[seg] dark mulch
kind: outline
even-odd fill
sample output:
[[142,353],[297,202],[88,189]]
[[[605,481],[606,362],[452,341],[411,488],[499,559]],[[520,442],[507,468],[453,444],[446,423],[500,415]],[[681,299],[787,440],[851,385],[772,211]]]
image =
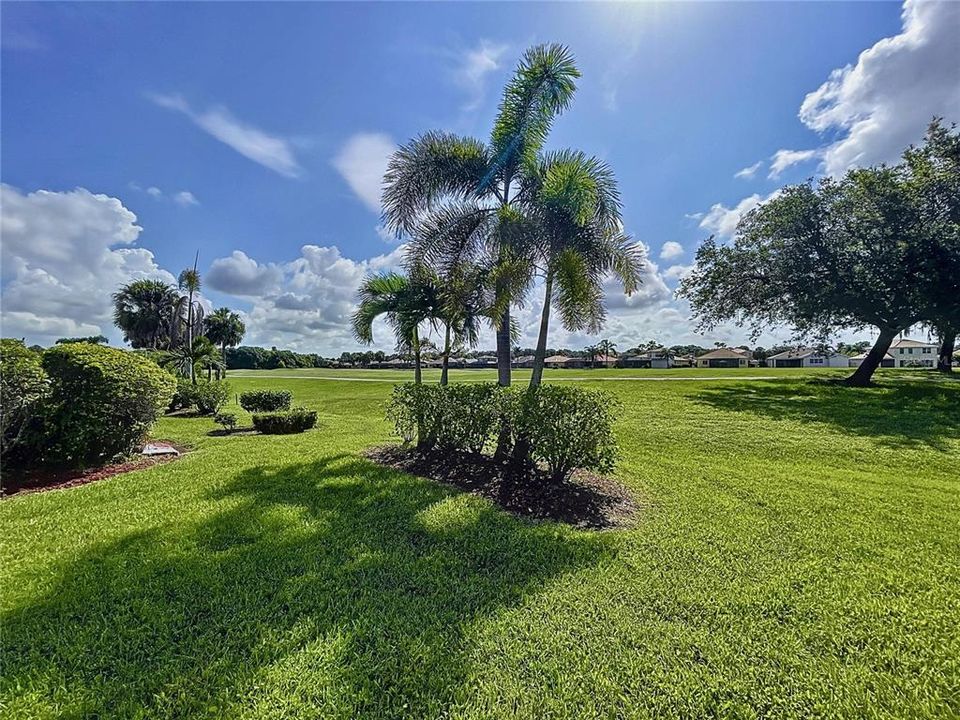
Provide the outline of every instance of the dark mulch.
[[585,471],[576,471],[569,480],[557,484],[538,468],[520,468],[512,464],[499,462],[488,456],[446,451],[422,452],[412,448],[390,445],[370,448],[363,455],[379,464],[444,483],[491,500],[503,509],[521,517],[562,522],[585,529],[627,528],[635,523],[638,506],[633,494],[616,480]]
[[236,428],[232,430],[220,429],[213,430],[208,432],[207,435],[211,437],[222,437],[238,435],[241,436],[254,435],[261,434],[254,427],[244,427],[242,428]]
[[[133,459],[123,462],[82,470],[44,468],[19,472],[4,471],[0,496],[5,498],[14,495],[75,487],[136,470],[142,469],[177,460],[178,456],[167,455],[159,456],[143,456],[137,455]],[[159,441],[166,445],[174,446],[181,454],[181,458],[187,449],[168,441]]]

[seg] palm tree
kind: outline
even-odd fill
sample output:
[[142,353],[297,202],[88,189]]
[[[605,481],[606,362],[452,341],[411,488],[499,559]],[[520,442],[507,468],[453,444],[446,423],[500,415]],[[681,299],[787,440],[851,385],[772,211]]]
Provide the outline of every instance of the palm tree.
[[523,215],[521,191],[515,192],[526,167],[533,163],[550,130],[553,121],[571,102],[580,74],[568,49],[556,43],[528,48],[504,92],[489,143],[441,132],[428,132],[401,147],[392,157],[385,177],[382,201],[384,225],[399,236],[407,233],[412,239],[412,255],[430,266],[453,265],[483,257],[491,260],[495,270],[490,277],[495,294],[498,381],[502,385],[510,385],[511,305],[522,300],[532,278],[531,256],[525,242],[529,227]]
[[[197,252],[193,269],[189,268],[182,270],[178,278],[178,286],[180,290],[188,292],[186,298],[180,298],[186,302],[184,309],[186,314],[186,346],[192,350],[195,331],[198,325],[202,326],[202,320],[198,322],[196,318],[197,313],[195,309],[194,296],[201,289],[201,279],[197,267],[199,253]],[[193,367],[190,366],[190,378],[195,382]]]
[[359,306],[352,319],[353,333],[360,342],[370,345],[373,341],[373,321],[382,314],[394,331],[399,351],[409,350],[414,358],[415,368],[415,383],[420,384],[422,380],[421,367],[421,346],[418,327],[425,321],[435,321],[440,306],[436,285],[429,280],[425,273],[409,277],[394,272],[368,276],[358,290]]
[[609,357],[617,355],[617,345],[608,339],[603,339],[598,344],[598,349],[599,351],[606,361]]
[[603,284],[610,274],[618,278],[629,295],[640,285],[640,252],[622,229],[620,200],[615,178],[606,164],[581,152],[566,150],[547,155],[539,160],[535,169],[527,173],[521,193],[525,195],[528,216],[536,220],[538,268],[544,280],[544,298],[538,340],[530,383],[531,388],[541,385],[552,303],[556,303],[563,325],[571,331],[583,330],[597,332],[605,319]]
[[193,384],[197,384],[195,369],[198,365],[203,368],[210,368],[219,367],[222,363],[218,350],[207,338],[199,336],[192,346],[183,344],[168,352],[159,363],[164,366],[171,366],[181,375],[190,379]]
[[225,307],[216,309],[212,314],[206,317],[204,321],[205,335],[213,343],[220,346],[223,361],[224,375],[226,371],[226,348],[239,345],[245,333],[245,326],[239,314]]
[[452,269],[450,274],[441,278],[438,286],[440,303],[439,320],[444,329],[444,342],[441,354],[442,362],[440,385],[448,385],[449,358],[453,346],[462,347],[473,347],[478,343],[482,320],[487,319],[492,320],[492,299],[485,269],[477,265],[462,264]]
[[144,348],[156,350],[169,346],[171,330],[171,319],[178,300],[176,289],[159,280],[141,279],[130,282],[122,287],[111,296],[114,304],[114,323],[122,331],[125,341],[130,343],[135,350]]
[[595,360],[599,352],[597,345],[590,345],[585,348],[584,351],[586,355],[589,360],[591,369],[595,368]]

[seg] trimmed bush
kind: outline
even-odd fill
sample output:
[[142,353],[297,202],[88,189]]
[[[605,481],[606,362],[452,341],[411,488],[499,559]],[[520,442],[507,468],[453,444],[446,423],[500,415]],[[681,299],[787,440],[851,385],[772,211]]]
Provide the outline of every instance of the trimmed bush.
[[196,406],[196,386],[187,378],[180,376],[176,376],[176,388],[168,407],[168,411],[173,411],[190,408]]
[[261,434],[291,434],[303,432],[315,426],[317,419],[317,412],[304,408],[296,408],[286,411],[267,413],[259,413],[252,416],[253,425]]
[[86,344],[69,344],[52,347],[44,352],[41,364],[51,379],[50,398],[43,403],[42,456],[46,461],[75,466],[88,466],[103,463],[132,452],[145,440],[150,427],[170,401],[176,389],[176,380],[151,361],[129,352],[105,346]]
[[417,446],[422,449],[437,447],[480,453],[496,433],[503,415],[505,391],[494,383],[461,384],[444,386],[407,383],[395,386],[387,410],[387,417],[395,424],[395,431],[407,444],[417,439]]
[[19,449],[23,447],[25,435],[31,421],[35,416],[41,402],[49,392],[49,379],[41,364],[41,354],[28,348],[20,340],[2,339],[0,343],[0,457],[7,460],[15,457]]
[[612,428],[613,421],[620,404],[614,397],[604,392],[557,385],[544,385],[537,388],[519,393],[513,419],[514,429],[517,434],[527,438],[530,443],[532,457],[546,465],[551,476],[556,481],[565,480],[576,467],[603,472],[610,472],[616,463],[617,447]]
[[199,413],[209,415],[218,413],[229,400],[230,394],[230,387],[228,383],[224,381],[203,381],[197,383],[194,387],[194,402]]
[[219,413],[214,416],[214,421],[218,424],[222,426],[225,432],[232,432],[237,424],[237,418],[235,414],[231,413]]
[[292,392],[284,390],[255,390],[241,393],[239,399],[241,407],[249,412],[265,413],[289,410],[292,402]]

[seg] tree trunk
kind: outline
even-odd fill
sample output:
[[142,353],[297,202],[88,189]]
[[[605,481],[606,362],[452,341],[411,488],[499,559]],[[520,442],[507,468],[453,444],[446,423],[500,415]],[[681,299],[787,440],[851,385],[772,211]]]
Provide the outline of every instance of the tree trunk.
[[[192,354],[192,343],[193,339],[192,335],[193,331],[193,291],[191,290],[188,295],[188,316],[187,339],[187,347]],[[196,385],[195,369],[193,363],[191,362],[189,371],[191,381]]]
[[547,341],[552,295],[553,273],[548,271],[545,281],[545,291],[537,344],[529,387],[534,388],[539,386],[542,381]]
[[445,386],[448,384],[448,373],[450,350],[451,340],[450,323],[445,323],[445,334],[444,347],[442,359],[442,368],[441,372],[440,385]]
[[941,373],[952,373],[952,367],[953,355],[955,348],[957,331],[951,328],[945,329],[940,333],[940,345],[937,368]]
[[845,385],[856,387],[865,387],[870,385],[873,373],[880,365],[895,337],[900,330],[887,328],[881,330],[879,337],[869,352],[867,356],[853,374],[845,380]]
[[227,372],[226,345],[225,342],[222,346],[223,371],[223,376],[225,379]]
[[415,377],[414,382],[418,385],[422,383],[421,362],[421,355],[419,337],[417,328],[414,328],[412,337],[412,341],[414,356],[414,365]]
[[499,386],[508,387],[511,385],[511,362],[510,311],[508,307],[502,315],[496,331],[498,380]]

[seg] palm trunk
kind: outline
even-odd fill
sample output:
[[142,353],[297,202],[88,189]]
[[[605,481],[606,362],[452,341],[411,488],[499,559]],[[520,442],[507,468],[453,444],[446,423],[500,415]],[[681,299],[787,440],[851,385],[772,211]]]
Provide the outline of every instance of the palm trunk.
[[548,271],[545,281],[545,287],[544,298],[537,344],[529,387],[531,389],[539,386],[542,382],[551,306],[552,294],[553,273]]
[[448,373],[451,339],[450,323],[446,323],[445,328],[445,334],[444,347],[442,359],[442,368],[440,381],[440,385],[446,386],[448,383]]
[[952,373],[952,366],[953,354],[955,350],[956,337],[957,333],[955,329],[944,329],[940,334],[940,345],[937,368],[941,373]]
[[[191,290],[188,295],[188,316],[187,339],[187,345],[188,349],[192,354],[193,326],[193,291]],[[191,361],[189,371],[190,379],[193,384],[196,384],[196,378],[194,365]]]
[[499,386],[508,387],[511,385],[511,354],[510,311],[508,307],[502,315],[496,331],[498,382]]
[[418,385],[422,383],[421,360],[421,354],[418,330],[415,326],[413,330],[412,338],[412,342],[414,357],[414,366],[415,375],[414,382]]
[[222,352],[223,368],[223,376],[225,379],[227,369],[226,348],[226,344],[224,343],[221,348]]
[[884,328],[867,356],[853,374],[845,380],[845,385],[856,387],[865,387],[870,385],[873,373],[880,365],[889,348],[900,329]]

